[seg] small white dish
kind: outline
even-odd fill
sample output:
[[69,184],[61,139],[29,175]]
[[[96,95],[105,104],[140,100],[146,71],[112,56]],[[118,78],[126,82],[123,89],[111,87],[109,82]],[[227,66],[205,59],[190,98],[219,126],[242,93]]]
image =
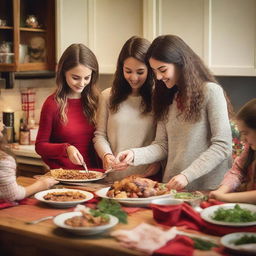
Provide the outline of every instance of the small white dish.
[[[210,223],[217,224],[217,225],[232,226],[240,227],[247,226],[251,226],[256,225],[256,221],[246,222],[232,222],[218,221],[213,219],[212,216],[213,216],[215,211],[217,211],[219,208],[230,209],[235,207],[236,203],[226,203],[228,204],[215,205],[204,209],[201,213],[201,217],[206,221]],[[250,210],[251,212],[256,213],[256,205],[249,204],[237,203],[241,208]]]
[[172,196],[171,194],[167,194],[156,196],[144,198],[112,198],[107,196],[107,193],[110,188],[111,187],[105,187],[107,188],[103,188],[95,192],[95,194],[102,198],[112,199],[115,200],[124,205],[136,207],[147,207],[154,199],[165,198],[172,198]]
[[75,216],[82,216],[82,213],[80,212],[67,212],[69,213],[64,213],[57,216],[53,219],[53,222],[59,227],[69,232],[73,233],[77,235],[93,235],[101,233],[106,231],[118,224],[118,220],[115,216],[109,215],[108,215],[110,218],[109,223],[103,225],[90,227],[73,227],[65,224],[65,222],[66,220]]
[[234,242],[239,239],[245,235],[251,236],[255,236],[256,239],[256,233],[248,232],[238,232],[236,233],[231,233],[226,235],[222,237],[220,241],[223,246],[230,249],[240,252],[244,252],[256,254],[256,243],[247,244],[239,245],[235,245]]
[[[76,205],[87,201],[93,198],[94,197],[92,193],[86,191],[75,189],[50,189],[48,190],[42,191],[35,194],[34,197],[38,200],[42,202],[46,203],[56,208],[67,208],[76,206]],[[79,192],[85,195],[85,199],[73,201],[57,201],[45,200],[44,197],[46,194],[56,192],[70,192],[68,191],[75,192]]]
[[160,199],[156,199],[152,200],[152,202],[150,203],[157,205],[161,205],[159,206],[164,205],[166,206],[171,205],[177,205],[183,203],[183,200],[170,198],[162,198]]

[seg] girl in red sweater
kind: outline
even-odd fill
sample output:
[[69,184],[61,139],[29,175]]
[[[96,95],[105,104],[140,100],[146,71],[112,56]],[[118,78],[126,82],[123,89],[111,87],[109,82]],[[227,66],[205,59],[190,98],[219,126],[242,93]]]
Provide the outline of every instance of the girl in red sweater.
[[52,169],[56,168],[73,169],[81,169],[81,165],[84,161],[90,169],[97,167],[96,160],[96,155],[93,147],[92,140],[95,127],[95,119],[98,100],[98,90],[96,87],[96,82],[98,78],[98,63],[96,58],[92,51],[82,44],[72,44],[65,50],[60,59],[58,66],[56,78],[57,88],[56,92],[47,98],[42,107],[38,134],[36,141],[36,150],[46,164]]

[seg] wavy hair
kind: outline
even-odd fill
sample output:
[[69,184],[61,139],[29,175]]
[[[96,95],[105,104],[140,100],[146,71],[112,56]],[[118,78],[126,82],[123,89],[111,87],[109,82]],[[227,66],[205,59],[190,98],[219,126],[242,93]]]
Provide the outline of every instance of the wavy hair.
[[[147,64],[149,65],[149,59],[152,58],[162,62],[175,64],[180,71],[179,80],[177,81],[178,95],[178,104],[180,111],[179,115],[181,115],[184,120],[194,122],[199,121],[201,117],[201,110],[205,97],[204,92],[204,88],[207,82],[211,82],[218,83],[214,77],[197,54],[180,38],[174,35],[163,35],[156,38],[152,43],[148,50],[146,57]],[[169,106],[172,102],[174,95],[173,90],[166,87],[163,81],[159,81],[155,79],[155,84],[156,82],[153,98],[153,109],[156,120],[166,120],[168,113]],[[230,113],[232,113],[232,107],[224,91]]]
[[[256,97],[245,104],[238,112],[236,116],[236,119],[244,122],[247,127],[256,131]],[[255,159],[254,154],[254,150],[251,148],[250,147],[248,154],[248,156],[242,169],[242,171],[246,174],[247,174],[248,168]]]
[[83,44],[72,44],[66,49],[59,60],[56,78],[57,88],[55,95],[55,99],[59,105],[59,109],[60,117],[63,123],[67,123],[67,96],[71,89],[67,84],[65,75],[67,71],[75,67],[80,64],[83,65],[92,70],[92,73],[90,82],[84,89],[81,94],[81,98],[83,107],[84,114],[89,118],[89,122],[95,124],[96,118],[96,113],[98,102],[98,97],[99,93],[96,84],[98,77],[99,69],[97,60],[93,52]]
[[[143,38],[136,36],[134,36],[126,41],[120,52],[117,62],[116,70],[114,76],[114,78],[111,90],[110,103],[110,110],[115,113],[118,109],[120,104],[131,94],[132,90],[130,84],[126,80],[124,76],[123,68],[124,62],[127,58],[132,57],[145,64],[145,59],[146,53],[150,45],[149,41]],[[153,79],[153,74],[148,72],[147,78],[142,86],[139,90],[139,94],[142,96],[141,109],[142,109],[141,113],[145,114],[152,111],[152,97]]]

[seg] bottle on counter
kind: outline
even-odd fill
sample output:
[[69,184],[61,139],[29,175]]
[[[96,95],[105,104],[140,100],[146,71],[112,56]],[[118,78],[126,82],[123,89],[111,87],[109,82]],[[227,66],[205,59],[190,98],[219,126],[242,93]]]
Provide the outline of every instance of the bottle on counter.
[[36,124],[34,119],[29,119],[28,123],[28,127],[30,135],[30,144],[35,144],[36,139],[38,131],[38,127],[39,128],[37,124]]
[[23,118],[21,119],[20,120],[20,131],[19,140],[19,144],[24,145],[29,145],[30,143],[30,131],[26,123]]

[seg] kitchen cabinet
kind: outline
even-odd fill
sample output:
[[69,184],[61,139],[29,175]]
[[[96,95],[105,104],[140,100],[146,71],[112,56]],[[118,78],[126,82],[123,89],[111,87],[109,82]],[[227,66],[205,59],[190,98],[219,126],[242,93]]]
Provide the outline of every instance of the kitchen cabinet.
[[256,24],[255,20],[256,14],[256,0],[162,0],[148,0],[147,3],[147,14],[148,18],[147,22],[151,25],[147,28],[148,34],[152,39],[161,34],[174,34],[180,36],[204,61],[215,75],[220,76],[256,76]]
[[[113,74],[115,70],[118,56],[122,46],[128,38],[134,35],[143,36],[143,0],[77,0],[75,6],[67,0],[57,0],[57,21],[58,33],[57,37],[58,41],[58,45],[61,50],[58,54],[58,59],[59,59],[64,50],[72,43],[83,43],[91,49],[98,59],[100,72],[102,74]],[[74,17],[71,15],[75,12]]]
[[81,42],[87,45],[94,52],[98,59],[100,66],[100,73],[107,74],[111,74],[115,71],[115,67],[118,55],[123,44],[130,36],[135,35],[143,36],[151,41],[160,34],[175,34],[181,37],[204,61],[216,76],[256,76],[256,0],[77,0],[76,5],[72,4],[69,0],[57,0],[58,34],[58,45],[61,50],[58,54],[58,58],[69,44],[76,42]]
[[24,71],[47,70],[55,70],[55,1],[51,0],[0,0],[0,71]]

